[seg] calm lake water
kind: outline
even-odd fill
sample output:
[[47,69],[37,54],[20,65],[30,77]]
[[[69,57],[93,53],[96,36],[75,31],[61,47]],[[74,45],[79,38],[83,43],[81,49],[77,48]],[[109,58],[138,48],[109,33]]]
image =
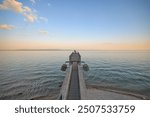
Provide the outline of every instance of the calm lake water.
[[[68,60],[68,57],[72,51],[13,51],[11,52],[0,52],[0,99],[37,99],[43,97],[49,97],[52,99],[56,99],[58,94],[60,90],[60,86],[62,83],[66,73],[61,71],[60,68],[63,63]],[[146,51],[80,51],[81,56],[83,61],[85,61],[89,66],[90,70],[84,73],[86,84],[91,86],[102,87],[106,87],[130,92],[143,95],[150,98],[150,52]]]

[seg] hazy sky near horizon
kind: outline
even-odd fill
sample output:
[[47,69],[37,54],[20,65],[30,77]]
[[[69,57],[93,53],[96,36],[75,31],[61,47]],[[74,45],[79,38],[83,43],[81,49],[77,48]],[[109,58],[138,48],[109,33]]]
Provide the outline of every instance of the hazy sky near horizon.
[[0,43],[1,48],[24,48],[28,49],[35,48],[45,48],[72,49],[118,49],[150,49],[150,0],[0,0]]

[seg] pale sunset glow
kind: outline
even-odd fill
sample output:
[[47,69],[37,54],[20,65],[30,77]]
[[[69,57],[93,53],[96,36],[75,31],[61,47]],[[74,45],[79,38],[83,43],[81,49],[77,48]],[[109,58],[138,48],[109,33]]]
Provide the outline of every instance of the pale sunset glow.
[[23,0],[0,0],[0,49],[11,49],[9,50],[18,49],[66,49],[89,50],[150,50],[150,0]]

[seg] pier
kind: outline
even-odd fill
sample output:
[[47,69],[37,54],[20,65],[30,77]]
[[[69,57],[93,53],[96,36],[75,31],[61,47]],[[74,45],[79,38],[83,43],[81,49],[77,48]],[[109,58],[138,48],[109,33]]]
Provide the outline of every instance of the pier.
[[[66,71],[66,76],[63,83],[59,97],[59,99],[66,100],[76,100],[85,99],[85,96],[86,88],[83,76],[83,68],[82,63],[85,63],[81,61],[81,57],[79,53],[75,51],[74,52],[73,51],[69,57],[69,61],[66,61],[66,64],[63,64],[61,69],[62,71]],[[68,66],[67,64],[68,62]]]

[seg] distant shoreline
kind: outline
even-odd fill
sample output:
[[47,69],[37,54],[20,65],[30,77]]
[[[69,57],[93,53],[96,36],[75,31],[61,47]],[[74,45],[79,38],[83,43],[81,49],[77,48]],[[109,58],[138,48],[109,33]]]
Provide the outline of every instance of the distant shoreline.
[[65,49],[66,50],[60,49],[16,49],[12,50],[0,50],[1,51],[71,51],[73,50]]

